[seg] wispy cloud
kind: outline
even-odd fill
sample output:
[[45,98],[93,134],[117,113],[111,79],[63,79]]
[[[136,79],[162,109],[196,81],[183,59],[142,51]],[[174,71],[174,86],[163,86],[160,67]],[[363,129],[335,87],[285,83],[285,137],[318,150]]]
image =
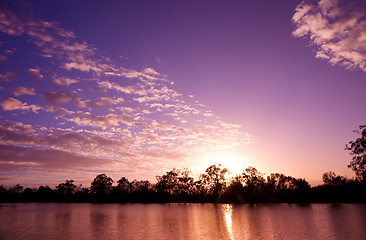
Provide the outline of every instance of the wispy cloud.
[[296,29],[292,32],[295,37],[306,37],[310,39],[313,44],[317,46],[316,57],[327,60],[332,64],[338,64],[349,69],[358,68],[366,72],[366,5],[365,1],[353,0],[321,0],[319,1],[304,1],[299,4],[296,9],[292,19],[296,25]]
[[12,146],[0,144],[0,164],[2,171],[9,171],[13,170],[24,171],[38,171],[42,172],[46,169],[52,170],[57,169],[63,171],[72,170],[77,171],[81,171],[85,170],[85,166],[92,168],[104,169],[105,166],[114,166],[114,160],[103,158],[83,156],[75,153],[52,149],[43,149],[20,146]]
[[[159,169],[188,165],[207,152],[223,151],[241,146],[248,142],[248,135],[242,132],[241,126],[225,122],[207,107],[201,104],[191,96],[186,97],[174,90],[168,77],[152,68],[136,70],[117,65],[107,57],[98,55],[97,50],[84,41],[79,41],[74,33],[63,29],[59,23],[39,20],[29,17],[21,17],[7,10],[0,10],[0,33],[15,37],[22,36],[27,42],[36,46],[40,53],[33,58],[53,59],[52,64],[27,66],[25,70],[33,79],[42,80],[42,88],[39,82],[35,82],[35,88],[28,88],[17,86],[10,89],[19,99],[8,97],[0,100],[0,105],[3,111],[22,111],[23,115],[36,113],[42,109],[42,123],[34,124],[25,117],[10,120],[5,118],[0,128],[0,148],[5,150],[0,154],[0,163],[8,169],[33,169],[41,172],[65,166],[83,171],[88,171],[97,166],[116,171],[122,171],[150,173]],[[0,80],[11,81],[17,74],[9,72],[0,76]]]
[[4,62],[3,63],[7,61],[7,57],[5,55],[1,54],[0,55],[0,62]]
[[124,102],[124,99],[121,97],[117,98],[105,97],[100,97],[94,100],[82,100],[81,97],[78,92],[74,91],[61,91],[57,92],[55,91],[50,91],[52,92],[47,92],[43,94],[45,101],[48,105],[60,105],[72,102],[76,107],[81,108],[89,108],[89,109],[102,107],[107,106],[115,105]]
[[1,74],[0,72],[0,81],[6,82],[10,82],[14,80],[17,76],[17,74],[13,72],[6,72]]

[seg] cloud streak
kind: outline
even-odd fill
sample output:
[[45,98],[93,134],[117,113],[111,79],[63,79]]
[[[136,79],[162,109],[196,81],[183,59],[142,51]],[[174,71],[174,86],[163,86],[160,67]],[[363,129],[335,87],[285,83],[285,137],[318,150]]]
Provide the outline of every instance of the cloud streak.
[[351,0],[321,0],[319,1],[303,1],[297,7],[293,16],[292,21],[296,24],[296,28],[293,32],[294,37],[309,38],[313,44],[317,46],[316,57],[326,60],[333,65],[340,65],[348,69],[358,68],[366,72],[366,5],[365,1]]
[[[0,128],[0,149],[5,150],[0,153],[0,162],[5,170],[45,172],[61,168],[67,170],[92,171],[103,168],[123,174],[124,171],[145,174],[151,174],[158,169],[168,169],[172,167],[188,166],[204,154],[241,147],[248,141],[248,135],[242,132],[241,126],[225,122],[204,105],[190,97],[186,97],[176,91],[166,76],[151,68],[136,70],[117,65],[108,58],[97,54],[97,49],[91,47],[84,41],[79,41],[74,33],[61,28],[59,23],[35,19],[28,16],[20,16],[3,8],[0,12],[0,33],[19,39],[25,39],[27,43],[37,47],[39,54],[33,54],[34,62],[50,59],[49,64],[26,66],[20,64],[16,67],[27,73],[28,77],[38,81],[33,81],[34,87],[23,87],[13,80],[18,74],[9,71],[0,75],[0,80],[16,86],[7,89],[20,99],[5,96],[0,102],[1,110],[7,114],[18,111],[22,112],[11,119],[4,117]],[[30,114],[39,114],[35,124]],[[62,175],[62,169],[57,173]],[[0,90],[6,92],[5,88]]]

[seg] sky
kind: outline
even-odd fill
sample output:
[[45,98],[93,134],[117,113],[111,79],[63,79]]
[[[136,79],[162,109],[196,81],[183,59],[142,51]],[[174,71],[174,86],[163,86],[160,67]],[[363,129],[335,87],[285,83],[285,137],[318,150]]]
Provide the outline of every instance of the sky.
[[68,179],[74,179],[76,183],[88,186],[97,174],[105,173],[116,181],[121,178],[155,181],[155,176],[164,174],[174,168],[189,168],[196,177],[212,164],[220,163],[234,174],[249,166],[255,167],[264,174],[279,173],[305,179],[314,186],[322,183],[322,173],[330,171],[350,177],[355,175],[346,167],[352,158],[345,149],[345,145],[359,136],[353,131],[366,122],[366,2],[359,0],[343,0],[299,1],[295,0],[225,1],[129,1],[57,1],[16,1],[0,1],[0,183],[9,186],[19,183],[24,186],[55,185]]

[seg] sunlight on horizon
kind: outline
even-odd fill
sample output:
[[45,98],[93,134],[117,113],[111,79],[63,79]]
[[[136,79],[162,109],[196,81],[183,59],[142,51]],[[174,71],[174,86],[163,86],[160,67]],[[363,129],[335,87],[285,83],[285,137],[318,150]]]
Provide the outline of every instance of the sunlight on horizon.
[[225,168],[229,170],[228,174],[225,176],[230,177],[234,177],[238,174],[241,174],[246,167],[250,165],[250,162],[247,157],[244,157],[241,153],[234,151],[232,152],[214,152],[201,157],[199,163],[200,161],[200,168],[204,169],[203,171],[208,167],[211,165],[216,164],[214,165],[220,164]]

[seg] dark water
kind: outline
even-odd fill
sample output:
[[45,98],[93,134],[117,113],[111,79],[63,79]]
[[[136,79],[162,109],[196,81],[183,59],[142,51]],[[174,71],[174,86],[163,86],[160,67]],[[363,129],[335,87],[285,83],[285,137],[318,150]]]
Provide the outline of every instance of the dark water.
[[337,205],[327,204],[295,205],[296,204],[248,205],[236,205],[188,204],[60,204],[50,203],[16,203],[14,204],[0,204],[0,240],[8,240],[25,239],[30,240],[71,239],[83,240],[90,239],[195,239],[340,239],[366,239],[366,204],[341,204]]

